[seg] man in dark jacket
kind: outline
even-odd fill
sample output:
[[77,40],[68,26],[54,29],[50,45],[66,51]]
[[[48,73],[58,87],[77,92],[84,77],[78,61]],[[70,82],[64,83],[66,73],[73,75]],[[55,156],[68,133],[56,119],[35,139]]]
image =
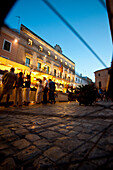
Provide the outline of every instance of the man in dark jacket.
[[6,105],[4,106],[9,107],[8,101],[9,103],[10,96],[12,93],[13,88],[13,84],[16,82],[17,78],[16,74],[14,72],[15,68],[14,70],[13,66],[10,70],[10,72],[6,72],[3,76],[2,78],[2,82],[3,86],[1,95],[0,96],[0,103],[3,97],[5,93],[6,95],[7,93],[6,104]]
[[54,96],[55,88],[55,82],[53,82],[50,78],[49,81],[49,99],[51,102],[52,105],[52,100],[55,104],[55,94]]

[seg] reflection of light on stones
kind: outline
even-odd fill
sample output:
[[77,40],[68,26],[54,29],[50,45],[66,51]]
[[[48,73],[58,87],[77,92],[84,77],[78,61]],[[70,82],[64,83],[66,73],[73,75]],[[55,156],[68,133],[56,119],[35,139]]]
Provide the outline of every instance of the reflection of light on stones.
[[31,128],[33,129],[37,127],[33,125]]
[[34,105],[34,101],[32,101],[31,100],[30,105]]
[[68,101],[68,104],[70,104],[70,101]]

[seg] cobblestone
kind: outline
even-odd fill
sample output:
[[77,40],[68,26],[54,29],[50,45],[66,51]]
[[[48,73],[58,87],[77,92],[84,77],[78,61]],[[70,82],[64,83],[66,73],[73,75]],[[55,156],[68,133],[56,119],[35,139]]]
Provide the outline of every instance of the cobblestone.
[[17,140],[11,144],[13,145],[13,146],[19,149],[23,149],[30,145],[30,144],[27,140],[23,139],[19,139],[21,140]]
[[102,103],[92,106],[80,106],[75,102],[68,102],[64,103],[57,103],[54,105],[46,104],[48,105],[31,105],[27,107],[23,106],[22,108],[12,108],[14,107],[6,108],[0,107],[0,170],[2,169],[6,170],[13,169],[60,169],[78,170],[87,169],[113,169],[113,133],[113,108],[112,103]]
[[24,137],[32,142],[40,139],[41,138],[37,135],[33,134],[29,134]]
[[10,170],[15,169],[16,165],[13,158],[6,158],[2,164],[1,165],[0,169],[3,170],[5,169]]

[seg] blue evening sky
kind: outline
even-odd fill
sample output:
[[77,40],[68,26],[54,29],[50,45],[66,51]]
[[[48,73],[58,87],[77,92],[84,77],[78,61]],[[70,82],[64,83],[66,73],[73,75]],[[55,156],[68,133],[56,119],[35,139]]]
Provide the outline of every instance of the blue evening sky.
[[[32,31],[49,43],[53,46],[57,44],[61,46],[64,55],[65,55],[73,61],[75,62],[75,69],[78,73],[82,73],[83,76],[87,76],[94,81],[94,71],[105,68],[85,46],[58,17],[42,0],[18,0],[15,4],[6,18],[4,22],[12,28],[18,28],[18,18],[15,16],[20,16],[20,24],[22,23]],[[112,43],[110,30],[107,12],[105,8],[102,5],[99,0],[48,0],[58,11],[75,29],[93,49],[109,68],[111,63],[112,53]]]

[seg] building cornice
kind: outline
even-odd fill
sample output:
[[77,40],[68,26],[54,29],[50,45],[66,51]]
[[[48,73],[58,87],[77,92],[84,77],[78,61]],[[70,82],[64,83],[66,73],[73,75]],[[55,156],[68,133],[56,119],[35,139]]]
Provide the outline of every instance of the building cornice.
[[56,55],[60,56],[60,57],[68,62],[74,66],[75,66],[75,63],[67,57],[65,55],[61,54],[55,50],[53,46],[52,46],[44,40],[30,30],[25,26],[22,24],[21,25],[21,31],[23,31],[24,32],[32,38],[36,40],[44,46],[55,53]]

